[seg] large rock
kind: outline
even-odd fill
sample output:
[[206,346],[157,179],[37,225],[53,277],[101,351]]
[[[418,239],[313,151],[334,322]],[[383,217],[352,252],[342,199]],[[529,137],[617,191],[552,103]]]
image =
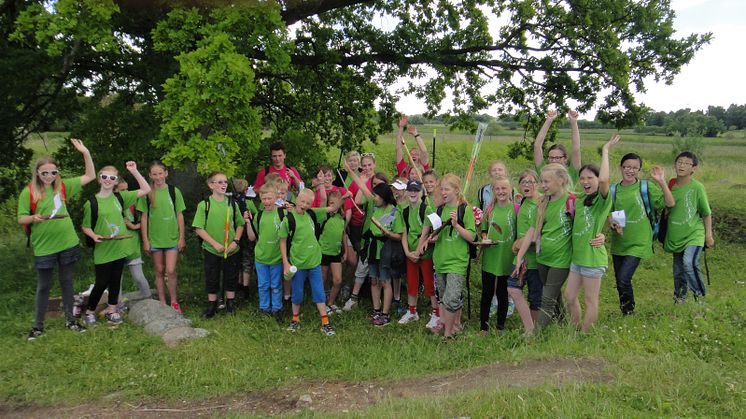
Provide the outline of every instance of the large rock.
[[167,345],[171,347],[186,339],[199,338],[207,336],[209,332],[203,329],[196,329],[191,327],[191,320],[176,312],[169,306],[162,304],[158,301],[150,299],[143,299],[134,301],[130,300],[129,319],[136,325],[143,326],[146,333],[155,336],[160,336]]
[[188,327],[181,327],[168,330],[161,336],[165,344],[170,347],[173,347],[177,345],[182,341],[188,339],[200,338],[208,336],[209,332],[205,329]]

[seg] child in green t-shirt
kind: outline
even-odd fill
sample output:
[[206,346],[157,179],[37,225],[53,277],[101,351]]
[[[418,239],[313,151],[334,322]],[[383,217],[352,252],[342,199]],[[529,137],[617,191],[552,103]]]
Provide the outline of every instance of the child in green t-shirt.
[[70,139],[72,144],[83,156],[85,164],[85,175],[63,179],[55,161],[51,157],[45,156],[38,159],[31,173],[31,182],[21,192],[18,198],[17,221],[26,229],[29,241],[33,251],[35,267],[37,271],[37,283],[35,303],[35,321],[28,335],[28,340],[34,340],[44,334],[44,321],[55,267],[57,267],[65,315],[65,327],[71,330],[83,332],[86,328],[78,323],[73,314],[73,268],[80,257],[79,240],[66,206],[67,200],[81,193],[82,187],[96,178],[94,165],[88,150],[79,139]]
[[[319,238],[319,242],[322,252],[321,271],[324,284],[324,288],[329,290],[327,301],[327,314],[342,312],[335,302],[341,288],[342,282],[342,263],[346,259],[348,247],[345,244],[347,240],[347,236],[345,232],[346,225],[346,221],[343,215],[344,208],[342,208],[342,196],[339,191],[333,190],[327,195],[328,206],[340,208],[335,212],[330,214],[325,222],[321,223],[321,232]],[[331,287],[328,286],[328,275],[331,270],[332,282]]]
[[[300,327],[300,305],[303,300],[304,286],[307,278],[311,287],[312,295],[312,301],[316,306],[321,318],[321,332],[328,336],[333,336],[335,332],[329,321],[326,306],[326,299],[321,272],[321,249],[316,234],[317,224],[323,222],[327,218],[328,208],[312,208],[314,197],[314,192],[307,188],[301,190],[298,195],[295,209],[288,211],[284,219],[279,233],[280,241],[280,249],[283,265],[283,273],[286,279],[292,277],[292,320],[287,330],[295,333]],[[326,200],[325,192],[321,200]],[[338,209],[334,207],[333,212]]]
[[[114,192],[119,176],[117,169],[112,166],[105,166],[98,172],[99,192],[84,204],[84,215],[82,223],[82,232],[95,242],[94,253],[95,273],[96,281],[89,297],[85,320],[88,325],[96,324],[95,310],[104,291],[108,288],[108,305],[104,312],[105,317],[110,324],[118,324],[123,321],[117,309],[122,271],[127,258],[132,252],[127,240],[134,240],[134,236],[129,233],[124,222],[123,209],[136,204],[138,198],[146,195],[150,190],[150,186],[138,171],[135,162],[129,160],[125,166],[138,183],[139,190],[135,191]],[[93,221],[94,211],[96,216]]]
[[515,208],[511,200],[512,192],[512,186],[508,178],[497,175],[492,182],[491,201],[487,205],[480,228],[481,233],[482,257],[482,292],[480,304],[480,334],[487,335],[489,328],[489,321],[490,307],[493,296],[497,296],[497,314],[496,327],[498,331],[504,329],[508,308],[508,297],[507,282],[512,269],[513,256],[512,246],[516,236],[516,217]]
[[687,288],[693,292],[695,299],[705,296],[706,292],[700,268],[700,256],[705,247],[712,247],[714,243],[712,224],[711,210],[705,189],[703,184],[692,178],[698,167],[698,157],[687,150],[679,154],[675,160],[676,180],[671,189],[676,204],[670,209],[668,217],[667,232],[665,237],[664,250],[673,253],[674,300],[680,302],[685,300],[687,296]]
[[[143,261],[141,256],[140,239],[141,220],[137,219],[137,212],[134,205],[127,207],[123,208],[124,212],[123,216],[125,225],[129,233],[133,236],[131,240],[128,239],[126,242],[130,249],[127,259],[126,264],[129,268],[130,273],[140,292],[140,297],[148,300],[151,296],[151,290],[147,279],[144,274],[142,267]],[[128,190],[128,182],[123,178],[120,177],[115,190],[120,193]],[[120,282],[120,308],[122,303],[121,298],[122,279]]]
[[203,317],[208,319],[214,317],[218,308],[218,294],[221,290],[220,283],[220,277],[222,272],[223,287],[226,295],[226,314],[234,314],[236,310],[235,297],[241,255],[239,243],[244,227],[245,222],[238,206],[226,193],[228,182],[226,175],[220,172],[214,172],[208,178],[208,185],[212,195],[198,204],[192,225],[196,233],[202,240],[205,275],[206,290],[208,298],[208,304]]

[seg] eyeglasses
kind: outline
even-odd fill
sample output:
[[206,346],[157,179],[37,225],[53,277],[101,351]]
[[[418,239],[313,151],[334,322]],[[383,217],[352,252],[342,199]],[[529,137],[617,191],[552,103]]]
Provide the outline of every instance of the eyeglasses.
[[103,180],[108,180],[115,181],[119,178],[118,177],[117,175],[113,175],[101,174],[100,177]]
[[375,153],[369,152],[365,152],[360,154],[361,157],[370,157],[375,158]]
[[59,172],[58,170],[54,170],[50,171],[39,171],[38,174],[45,177],[52,176],[57,176]]
[[518,183],[522,186],[530,186],[535,184],[538,182],[527,180],[523,180],[525,181],[521,181]]
[[694,164],[690,162],[684,161],[678,161],[674,164],[677,166],[686,167],[690,167],[694,166]]
[[624,171],[628,171],[635,172],[640,170],[640,167],[627,166],[623,166],[620,168]]
[[216,183],[222,185],[227,185],[228,183],[228,181],[226,180],[218,180],[216,181],[209,181],[212,183]]
[[547,157],[549,161],[558,161],[564,159],[566,159],[567,156],[566,155],[558,156],[551,156],[551,155]]

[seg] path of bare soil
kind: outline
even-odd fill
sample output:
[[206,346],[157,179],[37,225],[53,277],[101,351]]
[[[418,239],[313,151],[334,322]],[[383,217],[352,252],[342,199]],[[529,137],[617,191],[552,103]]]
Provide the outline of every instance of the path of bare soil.
[[117,400],[116,394],[105,397],[111,401],[68,407],[23,407],[11,408],[0,405],[0,416],[16,418],[63,417],[89,418],[102,417],[153,417],[176,418],[204,416],[223,416],[227,414],[275,415],[299,412],[305,409],[343,413],[367,408],[387,399],[429,397],[447,394],[455,394],[476,389],[520,387],[530,387],[544,385],[558,386],[573,383],[609,382],[613,377],[605,371],[606,364],[603,360],[591,358],[561,358],[563,359],[531,360],[519,363],[495,363],[459,372],[396,381],[352,383],[339,380],[307,381],[273,390],[252,392],[209,399],[142,403]]

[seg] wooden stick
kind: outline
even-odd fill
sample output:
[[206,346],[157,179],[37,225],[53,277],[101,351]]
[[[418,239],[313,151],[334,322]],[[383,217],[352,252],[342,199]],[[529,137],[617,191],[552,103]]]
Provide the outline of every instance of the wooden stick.
[[[362,214],[364,214],[364,211],[361,210],[359,206],[355,203],[355,198],[354,196],[351,198],[350,199],[355,208]],[[337,172],[341,180],[343,178],[338,168],[337,171]]]

